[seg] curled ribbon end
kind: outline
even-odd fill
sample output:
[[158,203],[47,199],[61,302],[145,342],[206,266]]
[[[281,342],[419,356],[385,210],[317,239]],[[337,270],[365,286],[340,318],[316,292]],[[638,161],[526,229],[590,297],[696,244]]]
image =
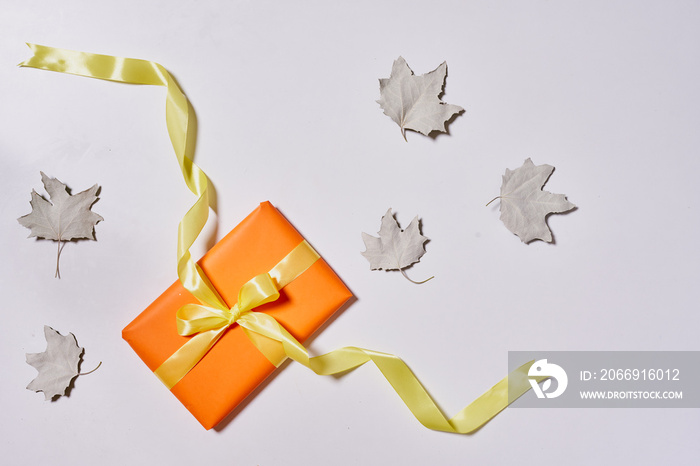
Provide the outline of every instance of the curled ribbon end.
[[[37,51],[41,46],[29,42],[25,42],[25,43],[30,49],[33,53],[35,56],[37,52]],[[33,57],[18,64],[17,66],[20,67],[25,67],[29,66],[30,67],[32,66],[30,62],[34,56]]]

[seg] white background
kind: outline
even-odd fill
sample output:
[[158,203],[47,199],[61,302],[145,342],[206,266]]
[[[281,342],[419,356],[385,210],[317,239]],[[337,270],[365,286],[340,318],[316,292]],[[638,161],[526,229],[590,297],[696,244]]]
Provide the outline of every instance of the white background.
[[[194,200],[183,182],[165,130],[164,89],[107,82],[15,66],[32,55],[23,42],[158,61],[172,72],[195,107],[199,127],[196,160],[216,186],[217,213],[207,234],[218,240],[264,199],[276,205],[334,268],[358,298],[310,342],[315,355],[350,344],[401,355],[450,416],[506,375],[508,350],[698,350],[700,147],[700,1],[279,1],[3,1],[0,10],[0,224],[2,305],[0,450],[5,464],[239,464],[246,465],[407,464],[697,464],[698,409],[507,409],[473,436],[452,435],[425,430],[412,416],[373,365],[338,378],[317,376],[298,364],[288,364],[219,430],[205,431],[145,367],[121,337],[121,329],[175,280],[176,225]],[[380,111],[378,82],[401,54],[417,75],[449,63],[444,100],[467,109],[449,126],[450,134],[431,138],[410,132],[405,143],[396,124]],[[62,255],[62,280],[54,279],[55,242],[30,240],[15,219],[29,212],[30,190],[42,191],[39,170],[65,182],[76,193],[98,183],[103,191],[93,210],[106,219],[96,227],[97,240],[66,245]],[[579,209],[548,218],[557,244],[523,243],[499,221],[498,202],[483,206],[499,192],[502,174],[527,159],[557,167],[544,189],[565,194]],[[70,395],[51,402],[24,388],[37,372],[24,362],[25,353],[44,351],[43,325],[74,334],[85,351],[83,370],[104,362],[98,372],[77,378]],[[413,279],[436,278],[418,287],[395,272],[369,271],[360,232],[375,234],[389,206],[404,227],[418,214],[428,253],[407,272]]]

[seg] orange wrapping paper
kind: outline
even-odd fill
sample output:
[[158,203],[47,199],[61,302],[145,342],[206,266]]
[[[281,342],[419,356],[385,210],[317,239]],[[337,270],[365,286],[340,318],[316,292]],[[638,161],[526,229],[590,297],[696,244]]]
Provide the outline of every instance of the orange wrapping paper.
[[[250,341],[240,326],[234,324],[207,354],[171,391],[207,430],[214,427],[276,369]],[[269,271],[296,246],[304,239],[296,230],[269,202],[264,202],[209,251],[198,263],[229,307],[236,303],[240,287],[254,276]],[[353,295],[325,262],[322,257],[300,276],[282,289],[278,300],[256,308],[254,312],[265,312],[270,314],[298,340],[302,343]],[[153,372],[189,339],[177,334],[175,314],[182,305],[199,302],[177,281],[122,331],[123,337]]]

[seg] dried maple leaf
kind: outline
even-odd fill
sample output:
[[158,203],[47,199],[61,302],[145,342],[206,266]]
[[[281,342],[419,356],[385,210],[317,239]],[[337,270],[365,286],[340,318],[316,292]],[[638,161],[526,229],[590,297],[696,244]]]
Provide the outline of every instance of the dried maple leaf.
[[455,114],[462,112],[464,108],[442,102],[439,97],[442,93],[446,77],[447,66],[445,61],[433,71],[420,76],[415,76],[403,58],[399,57],[393,64],[391,73],[389,78],[380,79],[380,99],[377,101],[386,114],[400,126],[403,136],[406,140],[405,129],[417,131],[427,136],[434,131],[446,132],[445,123]]
[[71,332],[65,337],[48,326],[44,326],[44,332],[47,343],[47,350],[42,353],[26,353],[26,362],[38,370],[39,374],[26,388],[37,392],[42,391],[47,401],[56,396],[64,395],[66,390],[73,378],[79,375],[78,366],[84,349],[78,346],[74,336]]
[[575,209],[575,205],[567,200],[564,194],[552,194],[541,189],[555,168],[549,165],[543,165],[535,166],[529,157],[521,167],[511,171],[507,169],[502,181],[501,194],[495,199],[500,199],[500,218],[508,229],[519,237],[525,243],[538,239],[548,242],[552,242],[552,234],[546,222],[546,216],[552,213],[560,213]]
[[370,263],[371,270],[381,269],[386,270],[399,270],[410,281],[417,284],[423,283],[434,277],[432,277],[420,282],[413,281],[406,275],[403,269],[420,260],[425,251],[423,244],[429,239],[420,234],[419,227],[419,221],[417,216],[413,219],[406,230],[402,231],[389,208],[386,214],[382,217],[379,238],[370,235],[363,232],[362,236],[366,249],[362,254]]
[[74,195],[69,195],[65,184],[54,178],[50,178],[41,172],[42,182],[50,198],[50,202],[32,190],[30,203],[32,207],[32,212],[18,219],[19,223],[31,230],[29,237],[35,237],[53,240],[58,242],[56,277],[60,278],[59,261],[62,248],[66,241],[74,239],[94,239],[94,225],[103,220],[101,216],[91,211],[91,207],[97,200],[96,193],[98,189],[97,184],[87,190]]

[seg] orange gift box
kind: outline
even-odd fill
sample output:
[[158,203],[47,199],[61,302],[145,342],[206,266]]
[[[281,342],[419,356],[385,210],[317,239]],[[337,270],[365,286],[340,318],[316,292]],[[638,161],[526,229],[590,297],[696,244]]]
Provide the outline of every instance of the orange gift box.
[[[171,391],[207,430],[216,426],[266,378],[275,370],[275,366],[253,345],[239,325],[233,325],[204,357]],[[241,286],[256,275],[268,272],[304,239],[270,202],[264,202],[209,251],[198,263],[226,304],[232,306],[236,303]],[[272,316],[299,341],[303,342],[353,295],[321,257],[309,268],[281,290],[279,299],[256,308],[253,312],[265,312]],[[185,304],[198,304],[197,300],[177,281],[170,287],[123,330],[122,336],[153,372],[190,338],[178,335],[176,324],[176,311]]]

